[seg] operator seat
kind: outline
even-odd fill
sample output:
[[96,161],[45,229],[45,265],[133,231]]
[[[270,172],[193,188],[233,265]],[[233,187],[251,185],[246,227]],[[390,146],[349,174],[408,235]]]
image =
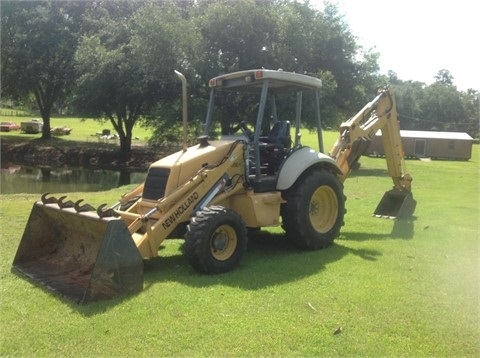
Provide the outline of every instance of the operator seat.
[[277,121],[275,123],[267,136],[261,136],[259,144],[260,153],[260,164],[262,169],[262,173],[272,176],[276,175],[280,166],[292,145],[290,133],[290,121]]
[[290,148],[291,146],[290,125],[290,121],[278,121],[274,123],[272,128],[267,136],[260,137],[260,142],[265,143],[284,146],[282,148]]

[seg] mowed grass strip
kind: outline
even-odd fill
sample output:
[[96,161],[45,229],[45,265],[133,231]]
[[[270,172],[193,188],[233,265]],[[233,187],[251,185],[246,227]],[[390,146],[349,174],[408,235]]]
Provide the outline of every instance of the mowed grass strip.
[[[85,145],[93,144],[97,145],[101,145],[107,142],[103,139],[99,139],[98,133],[102,133],[103,130],[109,130],[111,134],[115,134],[112,124],[108,121],[99,121],[91,119],[85,119],[74,117],[51,117],[51,128],[58,127],[68,127],[72,129],[69,135],[53,136],[54,140],[60,141],[67,145],[71,142],[81,142]],[[133,136],[132,145],[144,145],[148,140],[151,134],[151,130],[138,124],[133,127]],[[42,133],[34,134],[27,134],[20,131],[11,131],[9,132],[0,132],[0,137],[4,139],[12,138],[25,140],[40,139]],[[29,117],[11,116],[0,115],[0,121],[13,121],[20,125],[21,122],[29,121],[34,118],[41,120],[41,118],[33,116]],[[111,145],[115,145],[115,141],[107,141]]]
[[[413,221],[395,221],[375,218],[370,216],[386,190],[392,187],[383,158],[363,158],[361,167],[345,183],[347,214],[341,235],[329,249],[311,252],[300,252],[287,243],[280,228],[271,229],[250,240],[248,253],[237,270],[223,275],[200,275],[188,266],[181,253],[181,240],[168,240],[159,252],[160,257],[145,262],[145,288],[140,294],[82,306],[74,305],[11,273],[10,268],[36,195],[1,195],[0,277],[1,281],[0,330],[0,356],[13,356],[250,356],[480,356],[479,293],[479,146],[475,144],[473,158],[468,162],[407,160],[407,167],[413,178],[413,194],[418,203]],[[83,198],[94,205],[115,202],[129,187],[98,193],[71,193],[68,198]],[[331,142],[336,135],[325,133]],[[309,141],[308,134],[304,134],[303,143]]]

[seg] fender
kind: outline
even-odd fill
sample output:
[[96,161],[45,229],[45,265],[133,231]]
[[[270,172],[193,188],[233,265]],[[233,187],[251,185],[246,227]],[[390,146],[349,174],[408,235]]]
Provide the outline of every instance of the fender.
[[342,173],[335,160],[325,154],[316,151],[308,147],[301,147],[293,152],[285,161],[282,166],[279,173],[276,189],[279,190],[285,190],[291,187],[299,177],[303,173],[309,168],[317,164],[324,166],[332,170],[337,174],[341,175]]

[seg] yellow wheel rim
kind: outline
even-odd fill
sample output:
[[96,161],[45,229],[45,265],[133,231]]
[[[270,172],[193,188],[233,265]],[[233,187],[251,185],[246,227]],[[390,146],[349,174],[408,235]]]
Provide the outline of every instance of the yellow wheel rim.
[[235,229],[228,225],[222,225],[217,228],[213,234],[211,240],[211,252],[213,256],[216,260],[223,261],[227,260],[232,256],[235,251],[237,244],[237,235]]
[[335,191],[329,186],[325,185],[318,187],[312,195],[309,207],[309,216],[311,224],[316,231],[320,233],[327,233],[334,225],[338,216],[338,200]]

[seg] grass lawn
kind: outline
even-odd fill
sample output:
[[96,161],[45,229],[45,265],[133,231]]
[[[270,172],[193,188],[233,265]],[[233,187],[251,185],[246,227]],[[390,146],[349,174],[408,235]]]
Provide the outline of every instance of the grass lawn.
[[[1,195],[0,285],[0,356],[365,356],[480,356],[480,304],[479,187],[479,146],[475,145],[472,159],[468,162],[407,160],[407,167],[413,178],[413,194],[418,203],[413,221],[398,221],[373,218],[371,214],[384,193],[392,184],[386,173],[385,159],[379,158],[362,158],[362,167],[345,182],[348,211],[340,238],[328,249],[311,252],[299,252],[285,242],[281,229],[270,230],[257,240],[250,240],[248,253],[237,270],[223,275],[200,275],[188,266],[181,253],[181,240],[169,240],[161,250],[159,258],[145,262],[145,288],[140,294],[83,306],[71,304],[11,273],[10,268],[32,206],[38,195]],[[81,197],[92,204],[113,203],[128,187],[98,193],[82,193]],[[325,133],[328,149],[337,135]],[[305,133],[303,143],[311,141]],[[77,192],[69,197],[80,198]]]
[[[65,142],[75,141],[81,141],[85,143],[99,145],[99,140],[95,133],[101,132],[105,129],[110,130],[112,134],[116,133],[109,121],[102,122],[91,119],[87,119],[83,120],[79,118],[61,117],[53,117],[50,124],[51,128],[58,127],[68,127],[72,129],[71,133],[69,135],[59,136],[52,136],[52,137]],[[151,133],[150,129],[144,128],[139,125],[135,125],[133,131],[133,136],[132,145],[145,144]],[[29,140],[41,137],[41,133],[35,134],[30,134],[22,133],[19,131],[12,131],[10,132],[0,132],[0,138],[9,139],[7,138],[24,139]],[[20,124],[21,122],[28,121],[32,118],[36,118],[40,119],[40,117],[31,117],[9,116],[3,115],[0,110],[0,121],[12,121]],[[109,143],[114,146],[114,141]]]

